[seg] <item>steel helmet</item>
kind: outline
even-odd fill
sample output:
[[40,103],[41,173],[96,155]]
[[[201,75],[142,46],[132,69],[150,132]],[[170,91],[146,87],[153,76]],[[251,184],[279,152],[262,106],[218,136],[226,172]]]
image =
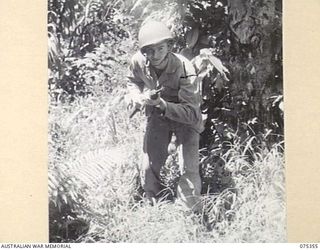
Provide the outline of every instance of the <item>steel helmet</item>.
[[173,37],[170,31],[167,26],[163,23],[158,21],[149,21],[141,27],[138,36],[139,46],[141,49],[146,46],[158,43],[167,39],[172,39]]

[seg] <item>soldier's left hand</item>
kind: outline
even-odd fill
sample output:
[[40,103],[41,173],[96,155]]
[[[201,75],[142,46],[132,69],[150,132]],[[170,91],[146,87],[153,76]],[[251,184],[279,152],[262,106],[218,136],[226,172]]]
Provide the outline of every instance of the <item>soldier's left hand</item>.
[[148,105],[155,106],[160,105],[161,101],[161,99],[159,95],[156,99],[151,99],[150,97],[146,99],[146,104]]

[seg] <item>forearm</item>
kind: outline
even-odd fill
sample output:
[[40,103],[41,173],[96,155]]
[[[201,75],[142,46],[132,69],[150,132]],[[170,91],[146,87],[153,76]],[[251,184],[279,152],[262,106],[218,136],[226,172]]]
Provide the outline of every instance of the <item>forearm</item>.
[[164,106],[164,116],[168,118],[177,122],[184,123],[182,124],[194,125],[198,124],[198,123],[201,118],[200,110],[198,108],[188,104],[165,102],[165,103],[161,105]]

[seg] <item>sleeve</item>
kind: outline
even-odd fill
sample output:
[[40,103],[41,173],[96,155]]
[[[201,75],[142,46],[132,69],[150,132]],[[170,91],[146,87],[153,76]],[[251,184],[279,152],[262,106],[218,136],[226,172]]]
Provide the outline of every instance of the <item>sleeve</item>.
[[198,85],[196,79],[195,71],[191,63],[184,63],[183,61],[183,66],[178,76],[179,78],[179,86],[178,97],[179,103],[166,102],[165,116],[172,120],[186,124],[193,125],[200,125],[202,122],[202,118],[200,109],[200,105],[201,99]]
[[138,63],[135,59],[134,57],[133,57],[130,63],[127,77],[128,81],[127,82],[127,88],[128,88],[131,101],[135,102],[140,100],[144,87],[144,83],[140,76],[142,71]]

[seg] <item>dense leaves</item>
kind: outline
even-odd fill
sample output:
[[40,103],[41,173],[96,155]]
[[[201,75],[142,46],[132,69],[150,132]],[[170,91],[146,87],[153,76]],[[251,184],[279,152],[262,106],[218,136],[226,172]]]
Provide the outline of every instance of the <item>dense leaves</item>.
[[75,1],[49,0],[48,20],[49,52],[49,83],[50,93],[55,98],[61,97],[65,98],[83,95],[87,95],[96,91],[102,91],[107,90],[100,87],[107,85],[116,72],[114,64],[121,64],[117,67],[123,69],[127,58],[123,59],[123,55],[127,53],[128,47],[131,47],[132,40],[128,39],[130,35],[128,28],[130,19],[118,11],[123,6],[116,1],[91,0]]
[[[184,48],[181,52],[190,59],[199,57],[204,48],[210,48],[213,55],[221,59],[224,65],[229,69],[228,80],[218,67],[214,67],[202,80],[202,87],[203,99],[202,110],[206,118],[205,130],[202,135],[201,143],[204,155],[203,164],[204,171],[208,173],[214,164],[215,173],[219,175],[219,170],[221,163],[218,159],[229,150],[228,145],[233,145],[236,138],[240,137],[243,142],[250,136],[254,136],[253,145],[259,145],[267,147],[282,139],[283,129],[283,111],[282,106],[283,98],[282,74],[281,1],[269,0],[251,1],[231,0],[229,1],[187,1],[184,22],[184,31],[181,35],[184,39]],[[210,186],[217,185],[215,181]]]

